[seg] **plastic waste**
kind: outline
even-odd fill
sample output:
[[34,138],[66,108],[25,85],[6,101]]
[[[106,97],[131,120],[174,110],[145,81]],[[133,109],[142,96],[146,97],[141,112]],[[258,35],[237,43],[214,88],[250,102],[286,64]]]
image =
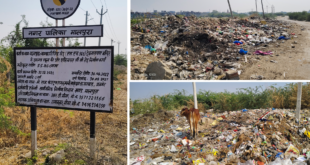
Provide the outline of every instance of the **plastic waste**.
[[258,50],[253,53],[256,55],[271,55],[274,54],[270,51],[265,52]]
[[281,36],[277,39],[280,40],[287,40],[291,38],[286,38],[285,36]]
[[239,41],[235,41],[232,43],[236,44],[240,44],[239,45],[244,43]]
[[176,146],[172,145],[170,151],[170,152],[175,153],[173,152],[178,152],[175,147]]
[[248,53],[249,52],[242,49],[240,49],[239,53],[243,55]]
[[238,162],[238,165],[255,165],[255,164],[254,160],[249,160],[244,163],[242,163]]

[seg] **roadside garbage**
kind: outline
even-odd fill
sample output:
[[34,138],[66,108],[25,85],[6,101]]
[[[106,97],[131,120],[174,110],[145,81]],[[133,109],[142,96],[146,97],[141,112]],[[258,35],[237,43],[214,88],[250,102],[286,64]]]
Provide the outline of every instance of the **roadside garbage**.
[[[256,55],[272,55],[275,48],[280,46],[286,40],[297,37],[292,29],[296,27],[292,23],[278,20],[267,20],[261,21],[258,19],[249,19],[208,18],[204,17],[200,18],[193,16],[187,17],[186,19],[176,15],[172,15],[153,19],[148,19],[136,24],[132,24],[131,29],[131,79],[136,80],[238,80],[240,75],[242,75],[246,69],[247,65],[240,65],[246,63],[253,63],[259,61],[256,56],[252,56],[252,51]],[[295,48],[296,42],[291,48]]]
[[172,164],[217,165],[227,164],[244,165],[306,165],[310,160],[310,146],[309,142],[310,132],[310,127],[308,123],[310,111],[301,111],[302,117],[299,123],[295,123],[295,110],[285,109],[267,108],[269,109],[244,109],[237,111],[215,113],[214,111],[201,112],[201,120],[198,127],[198,137],[194,138],[191,135],[190,127],[185,117],[180,117],[179,111],[167,111],[161,110],[154,113],[135,116],[131,118],[130,149],[130,164],[153,165],[161,164],[168,165]]
[[270,51],[265,52],[258,50],[253,53],[256,55],[269,55],[274,54]]
[[239,53],[243,55],[248,53],[249,52],[242,49],[240,49]]
[[286,38],[285,36],[281,36],[277,39],[280,40],[287,40],[291,38]]

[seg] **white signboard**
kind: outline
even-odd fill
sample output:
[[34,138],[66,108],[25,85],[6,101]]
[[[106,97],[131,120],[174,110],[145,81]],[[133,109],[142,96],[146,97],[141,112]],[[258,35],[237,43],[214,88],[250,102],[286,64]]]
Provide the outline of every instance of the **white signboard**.
[[91,111],[112,112],[113,84],[113,61],[114,47],[111,46],[107,47],[79,47],[39,48],[14,48],[16,71],[15,69],[16,104],[22,106],[31,106],[56,108]]
[[80,4],[80,0],[40,0],[43,11],[50,17],[54,19],[65,19],[73,15],[78,8]]
[[44,38],[69,38],[88,37],[103,37],[103,25],[91,25],[89,26],[76,26],[56,27],[47,27],[27,28],[23,28],[23,38],[25,39]]

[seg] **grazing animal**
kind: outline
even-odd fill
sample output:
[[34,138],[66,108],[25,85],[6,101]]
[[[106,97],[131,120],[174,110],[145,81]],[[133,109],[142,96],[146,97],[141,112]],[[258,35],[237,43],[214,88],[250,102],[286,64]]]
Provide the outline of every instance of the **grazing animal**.
[[186,107],[184,107],[181,111],[181,116],[185,116],[187,119],[187,120],[189,123],[192,135],[194,137],[195,137],[197,133],[198,135],[198,123],[200,119],[199,109],[198,111],[198,109],[194,109],[194,108],[189,109]]

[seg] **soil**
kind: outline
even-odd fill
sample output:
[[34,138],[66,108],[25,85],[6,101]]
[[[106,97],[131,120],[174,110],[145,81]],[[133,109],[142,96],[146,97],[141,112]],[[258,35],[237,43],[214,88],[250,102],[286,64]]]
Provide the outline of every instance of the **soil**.
[[[308,74],[310,70],[310,47],[309,49],[310,41],[310,22],[299,21],[295,21],[289,20],[288,16],[284,17],[277,17],[278,20],[283,20],[292,23],[296,23],[297,25],[294,31],[290,31],[287,33],[294,33],[299,37],[292,40],[288,40],[283,43],[282,42],[280,47],[270,46],[269,47],[274,53],[273,57],[269,56],[259,56],[260,60],[255,63],[250,63],[245,66],[245,68],[240,76],[240,79],[245,80],[250,80],[252,75],[263,75],[264,79],[271,80],[306,80],[310,79],[310,75]],[[291,48],[292,43],[296,40],[299,44],[293,44],[297,47]],[[276,60],[279,63],[273,63],[269,61]],[[305,30],[300,30],[305,27]]]

